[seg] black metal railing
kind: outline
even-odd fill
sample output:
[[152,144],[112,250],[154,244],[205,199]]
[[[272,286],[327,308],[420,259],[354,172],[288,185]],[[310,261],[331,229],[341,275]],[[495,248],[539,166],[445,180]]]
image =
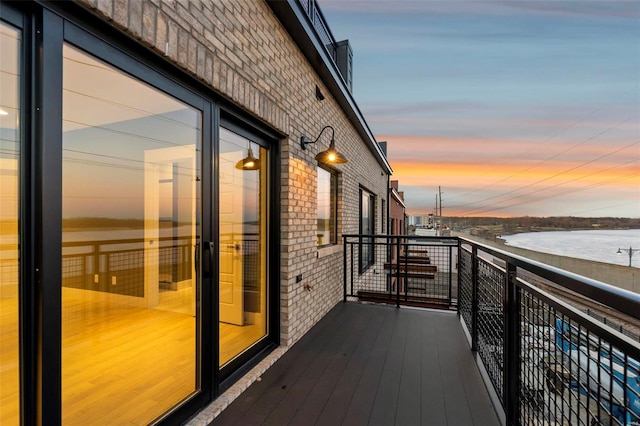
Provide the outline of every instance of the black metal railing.
[[335,63],[337,60],[337,56],[336,41],[323,14],[317,4],[316,0],[299,0],[299,2],[309,19],[318,36],[332,59]]
[[163,237],[153,241],[147,241],[147,251],[144,239],[118,239],[95,241],[64,242],[62,246],[62,282],[65,287],[85,289],[138,297],[144,297],[145,267],[157,264],[159,285],[165,285],[170,288],[172,284],[191,279],[193,272],[193,257],[194,245],[191,237]]
[[[181,282],[192,279],[195,269],[196,245],[191,235],[182,237],[162,237],[152,241],[141,239],[119,239],[91,241],[64,242],[62,246],[62,283],[64,287],[77,288],[138,297],[145,297],[145,269],[157,268],[157,278],[159,289],[176,290]],[[260,275],[259,236],[255,233],[248,233],[241,236],[221,234],[219,239],[221,248],[232,251],[232,256],[242,256],[243,279],[245,288],[258,288]]]
[[[409,236],[368,236],[350,235],[344,237],[344,298],[400,304],[416,304],[409,278],[400,281],[402,274],[412,269],[402,267],[402,256],[414,250],[426,250],[431,258],[443,245],[451,254],[448,270],[438,263],[436,275],[446,270],[455,283],[451,283],[451,307],[455,306],[470,340],[471,349],[476,353],[508,425],[568,424],[573,425],[640,425],[640,343],[621,332],[623,326],[617,322],[616,329],[594,318],[593,308],[581,309],[573,294],[598,303],[607,312],[615,311],[633,327],[640,325],[640,295],[524,258],[463,238],[444,239]],[[534,277],[549,281],[567,292],[563,299],[536,286]],[[361,269],[359,252],[375,252],[374,262]],[[425,282],[433,282],[437,277],[429,277]],[[441,290],[438,297],[447,300]],[[414,240],[419,242],[417,247],[412,246]],[[363,250],[368,241],[371,246]]]
[[352,92],[353,84],[353,54],[348,40],[337,41],[333,35],[321,9],[318,4],[317,0],[297,0],[303,14],[306,15],[307,21],[316,38],[316,41],[324,47],[325,51],[335,66],[335,70],[340,74],[348,90]]
[[458,302],[456,269],[458,246],[457,240],[452,238],[435,238],[413,236],[343,235],[343,240],[345,259],[344,298],[351,298],[403,305],[430,307],[450,307]]
[[472,348],[476,350],[503,408],[508,424],[632,425],[640,423],[640,345],[625,335],[594,319],[579,309],[522,279],[520,275],[535,275],[589,298],[630,317],[630,322],[640,318],[640,295],[623,290],[467,240],[460,238],[460,288],[459,313],[469,332]]

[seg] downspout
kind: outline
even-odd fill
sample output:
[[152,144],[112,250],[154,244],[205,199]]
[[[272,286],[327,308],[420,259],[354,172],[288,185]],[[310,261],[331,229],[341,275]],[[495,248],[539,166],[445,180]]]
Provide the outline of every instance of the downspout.
[[387,207],[387,211],[386,218],[387,216],[386,230],[386,234],[388,235],[390,234],[389,230],[390,218],[390,202],[391,198],[390,193],[391,195],[390,178],[390,174],[387,174]]

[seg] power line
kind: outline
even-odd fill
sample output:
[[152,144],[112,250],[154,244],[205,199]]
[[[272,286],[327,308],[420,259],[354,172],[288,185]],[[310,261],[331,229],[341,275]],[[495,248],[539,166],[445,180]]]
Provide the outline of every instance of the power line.
[[[590,140],[605,133],[622,124],[634,117],[634,115],[628,119],[623,121],[612,127],[586,140],[579,143],[564,151],[546,159],[532,166],[480,188],[479,191],[493,186],[519,175],[548,161]],[[564,128],[543,142],[542,145],[545,145],[550,142],[558,136],[564,133],[598,112],[605,108],[601,106],[580,119],[580,120],[574,122],[570,125]],[[530,149],[525,151],[514,157],[501,157],[504,158],[508,158],[511,160],[522,158],[520,154],[527,154],[534,150]],[[458,198],[468,195],[470,193],[464,193],[455,197]]]
[[[476,210],[477,211],[458,213],[462,216],[495,211],[518,205],[529,204],[546,200],[571,193],[580,192],[589,189],[620,181],[625,180],[630,177],[637,178],[637,173],[633,173],[620,177],[618,177],[591,185],[579,188],[569,189],[559,193],[544,197],[539,197],[539,198],[527,201],[521,201],[503,206]],[[522,198],[523,196],[529,194],[525,194],[516,198]],[[506,200],[504,201],[512,201],[516,199]]]
[[[628,145],[620,148],[591,160],[583,162],[575,166],[555,174],[531,183],[509,191],[478,201],[457,206],[455,208],[466,205],[480,203],[502,197],[530,187],[562,175],[590,164],[607,157],[639,144],[640,140]],[[474,210],[481,209],[485,209],[487,212],[486,207],[479,207],[463,213],[462,215],[475,214]],[[507,202],[511,200],[510,198],[499,202]],[[562,184],[557,184],[548,188],[551,188]],[[523,195],[519,196],[514,198],[519,198]],[[527,195],[528,193],[522,194]]]
[[[121,109],[140,113],[149,118],[157,119],[192,129],[194,128],[199,130],[198,127],[195,127],[190,124],[163,115],[117,102],[85,93],[69,89],[64,87],[63,91],[98,101],[99,102],[117,107]],[[167,112],[167,113],[171,112],[180,111],[179,109]],[[179,101],[172,100],[176,103]]]
[[156,142],[162,145],[171,146],[181,146],[182,144],[147,136],[118,130],[104,126],[102,126],[86,123],[76,121],[67,119],[64,119],[63,122],[71,123],[76,124],[93,129],[98,129],[117,134],[146,140]]
[[567,215],[573,215],[578,214],[585,213],[613,208],[622,207],[634,204],[634,205],[638,205],[638,204],[637,200],[633,202],[625,203],[600,207],[595,209],[591,209],[579,211],[576,211],[565,214]]

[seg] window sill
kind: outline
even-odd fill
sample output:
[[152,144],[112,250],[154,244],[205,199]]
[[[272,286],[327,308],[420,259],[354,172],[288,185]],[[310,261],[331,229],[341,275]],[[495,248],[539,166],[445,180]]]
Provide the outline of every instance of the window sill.
[[337,244],[333,245],[320,247],[318,247],[316,256],[318,259],[338,253],[342,252],[342,245]]

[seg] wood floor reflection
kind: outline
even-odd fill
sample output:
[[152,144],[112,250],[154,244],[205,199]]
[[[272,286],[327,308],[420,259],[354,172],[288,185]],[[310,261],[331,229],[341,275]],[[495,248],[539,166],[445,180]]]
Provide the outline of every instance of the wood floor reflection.
[[233,325],[220,322],[220,365],[223,366],[228,362],[240,354],[249,347],[266,335],[264,327],[259,324],[250,324],[242,326]]
[[[156,309],[148,309],[121,304],[109,303],[88,291],[64,288],[62,294],[63,325],[62,330],[62,396],[63,425],[133,425],[146,424],[164,413],[196,390],[195,318],[192,313],[190,289],[163,294]],[[0,402],[0,424],[17,424],[18,410],[17,302],[16,298],[2,298],[1,313],[2,322],[0,352],[2,363],[2,398]],[[222,366],[264,336],[264,326],[256,324],[241,327],[220,322],[220,349]]]
[[92,424],[145,424],[162,414],[194,391],[196,371],[195,332],[195,317],[190,313],[159,309],[148,309],[92,300],[93,292],[64,288],[63,293],[62,362],[62,400],[63,423],[83,425]]

